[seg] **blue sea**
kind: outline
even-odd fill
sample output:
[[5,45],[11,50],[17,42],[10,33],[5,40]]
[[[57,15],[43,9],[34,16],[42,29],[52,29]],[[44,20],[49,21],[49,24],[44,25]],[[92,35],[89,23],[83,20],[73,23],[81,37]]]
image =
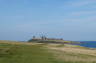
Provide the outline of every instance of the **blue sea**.
[[82,43],[80,44],[79,45],[81,46],[91,48],[96,48],[96,41],[78,41]]

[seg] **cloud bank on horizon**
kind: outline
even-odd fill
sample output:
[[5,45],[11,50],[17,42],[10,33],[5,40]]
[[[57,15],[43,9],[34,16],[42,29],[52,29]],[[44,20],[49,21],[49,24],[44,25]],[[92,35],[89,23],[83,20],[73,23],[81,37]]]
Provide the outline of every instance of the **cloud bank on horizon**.
[[64,38],[66,40],[73,40],[77,41],[82,40],[96,40],[95,38],[96,36],[96,4],[96,0],[0,0],[0,40],[27,40],[33,36],[31,35],[34,35],[38,36],[43,34],[49,37]]

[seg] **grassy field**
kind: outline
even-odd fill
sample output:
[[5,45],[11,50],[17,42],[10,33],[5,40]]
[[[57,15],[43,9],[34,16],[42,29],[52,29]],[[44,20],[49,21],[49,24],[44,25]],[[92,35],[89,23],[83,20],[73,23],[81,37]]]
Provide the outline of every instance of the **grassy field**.
[[[78,46],[67,45],[55,44],[46,44],[38,43],[40,44],[36,43],[28,43],[16,42],[10,41],[12,42],[8,41],[0,41],[0,63],[96,63],[96,55],[95,57],[96,50],[91,50],[86,48],[82,48]],[[89,53],[86,53],[86,51],[88,52],[89,50]],[[80,52],[77,51],[80,50]]]
[[16,42],[13,43],[9,42],[5,42],[1,41],[0,46],[0,63],[60,63],[60,62],[54,59],[52,55],[52,54],[47,52],[48,50],[47,49],[45,50],[46,49],[42,47],[42,44],[30,45],[26,43],[22,43]]

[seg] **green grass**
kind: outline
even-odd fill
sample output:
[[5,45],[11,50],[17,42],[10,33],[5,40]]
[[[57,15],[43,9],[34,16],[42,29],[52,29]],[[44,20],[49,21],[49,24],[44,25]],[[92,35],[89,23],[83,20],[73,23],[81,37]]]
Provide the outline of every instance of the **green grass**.
[[41,46],[43,45],[31,45],[33,46],[25,45],[16,45],[4,44],[0,44],[0,63],[61,63],[59,62],[52,57],[52,54],[47,52],[47,50],[46,50]]
[[[24,43],[25,44],[22,44],[18,42],[16,44],[14,41],[14,44],[7,42],[6,43],[0,42],[0,63],[88,63],[88,61],[91,61],[89,60],[85,62],[79,61],[74,61],[74,57],[77,57],[77,60],[82,59],[87,59],[89,56],[91,60],[91,57],[92,58],[96,58],[96,57],[94,57],[92,56],[79,54],[78,56],[78,54],[68,53],[60,51],[51,50],[45,47],[45,46],[49,46],[50,45],[43,43],[45,44],[41,43],[43,44],[28,45]],[[63,47],[66,45],[57,45],[59,46],[55,46],[58,47]],[[72,59],[72,61],[65,61],[65,59]],[[92,63],[96,63],[96,62],[89,62]]]

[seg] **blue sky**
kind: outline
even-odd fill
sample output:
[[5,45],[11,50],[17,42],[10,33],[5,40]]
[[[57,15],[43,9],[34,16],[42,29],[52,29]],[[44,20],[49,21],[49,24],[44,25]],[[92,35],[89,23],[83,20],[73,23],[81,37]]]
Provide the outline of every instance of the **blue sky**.
[[49,37],[62,38],[66,40],[71,40],[78,41],[89,40],[96,41],[96,8],[96,0],[0,0],[0,40],[17,40],[24,41],[29,39],[34,35],[39,36],[43,34]]

